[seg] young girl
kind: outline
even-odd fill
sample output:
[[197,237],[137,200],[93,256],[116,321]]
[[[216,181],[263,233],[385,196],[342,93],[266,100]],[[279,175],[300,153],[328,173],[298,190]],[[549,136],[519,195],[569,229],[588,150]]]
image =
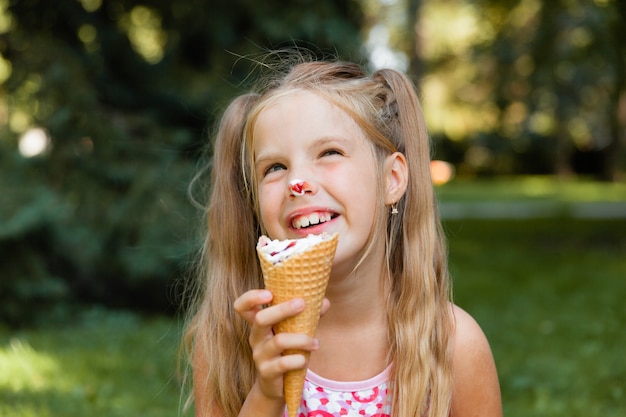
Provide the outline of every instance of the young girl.
[[[447,269],[446,249],[431,181],[429,139],[414,86],[401,72],[381,69],[369,77],[355,64],[336,62],[300,62],[269,80],[260,92],[237,97],[225,111],[217,132],[213,154],[211,197],[207,211],[208,233],[203,250],[200,295],[185,337],[192,364],[196,416],[284,416],[285,410],[282,382],[285,371],[307,367],[307,378],[298,416],[501,416],[500,393],[495,367],[488,343],[474,319],[450,302],[450,280]],[[340,234],[320,323],[315,338],[298,334],[273,334],[272,326],[304,309],[301,298],[267,308],[273,294],[265,290],[255,248],[260,233],[275,239],[297,238],[324,232]],[[287,348],[312,351],[308,364],[302,355],[281,355]],[[303,193],[293,193],[289,183],[297,179],[304,186]]]

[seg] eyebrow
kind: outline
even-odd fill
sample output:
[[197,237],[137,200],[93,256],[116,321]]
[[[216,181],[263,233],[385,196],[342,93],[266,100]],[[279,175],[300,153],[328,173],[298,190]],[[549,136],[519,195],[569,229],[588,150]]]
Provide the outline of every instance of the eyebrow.
[[[323,136],[316,139],[308,146],[309,150],[318,147],[322,147],[328,144],[335,143],[342,144],[346,147],[350,145],[351,139],[341,136]],[[261,162],[266,160],[270,160],[280,158],[280,152],[273,152],[263,153],[259,155],[255,155],[254,163],[257,165]]]
[[268,161],[274,160],[279,158],[279,154],[275,153],[270,153],[266,154],[262,154],[261,157],[257,156],[255,157],[254,162],[254,167],[256,167],[267,160]]
[[342,136],[323,136],[315,141],[312,145],[313,146],[325,145],[325,144],[333,142],[337,142],[347,144],[352,141],[350,139]]
[[323,147],[331,144],[335,144],[343,146],[345,148],[351,148],[353,141],[349,138],[342,136],[323,136],[316,139],[309,145],[309,150],[313,150],[317,148]]

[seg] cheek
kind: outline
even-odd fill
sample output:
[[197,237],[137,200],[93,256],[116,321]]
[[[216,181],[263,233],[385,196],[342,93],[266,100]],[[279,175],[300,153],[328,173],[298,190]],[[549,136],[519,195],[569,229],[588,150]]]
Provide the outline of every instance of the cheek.
[[343,172],[336,172],[329,175],[328,181],[335,190],[339,190],[352,201],[358,201],[369,206],[375,204],[378,184],[378,179],[374,170],[360,169],[363,167],[354,167]]
[[261,223],[266,227],[278,216],[280,203],[280,191],[274,186],[261,186],[263,185],[257,187],[258,193],[258,199],[260,218]]
[[268,201],[267,194],[261,189],[259,189],[258,194],[258,202],[259,212],[261,216],[261,219],[263,222],[267,214],[269,208],[268,205]]

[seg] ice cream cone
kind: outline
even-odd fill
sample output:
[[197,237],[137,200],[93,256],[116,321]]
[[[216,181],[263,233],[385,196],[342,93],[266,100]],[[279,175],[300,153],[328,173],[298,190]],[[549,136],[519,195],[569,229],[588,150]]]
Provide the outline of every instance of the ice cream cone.
[[[300,313],[277,324],[273,329],[275,333],[303,333],[314,337],[319,320],[322,303],[328,282],[333,259],[339,236],[335,234],[331,238],[324,240],[300,253],[296,253],[279,263],[273,263],[259,252],[259,257],[264,277],[265,287],[273,293],[272,305],[296,298],[302,298],[305,302],[305,310]],[[288,371],[284,376],[284,393],[289,417],[295,417],[300,403],[307,369]],[[284,354],[302,353],[308,360],[310,351],[294,350],[287,350]]]

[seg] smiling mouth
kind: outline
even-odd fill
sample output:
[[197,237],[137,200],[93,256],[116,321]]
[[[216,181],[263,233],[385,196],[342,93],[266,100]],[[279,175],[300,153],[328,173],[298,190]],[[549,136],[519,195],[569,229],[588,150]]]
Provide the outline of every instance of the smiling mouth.
[[328,212],[315,212],[310,214],[296,217],[292,221],[292,227],[296,229],[301,229],[321,224],[329,221],[337,217],[337,214],[333,214]]

